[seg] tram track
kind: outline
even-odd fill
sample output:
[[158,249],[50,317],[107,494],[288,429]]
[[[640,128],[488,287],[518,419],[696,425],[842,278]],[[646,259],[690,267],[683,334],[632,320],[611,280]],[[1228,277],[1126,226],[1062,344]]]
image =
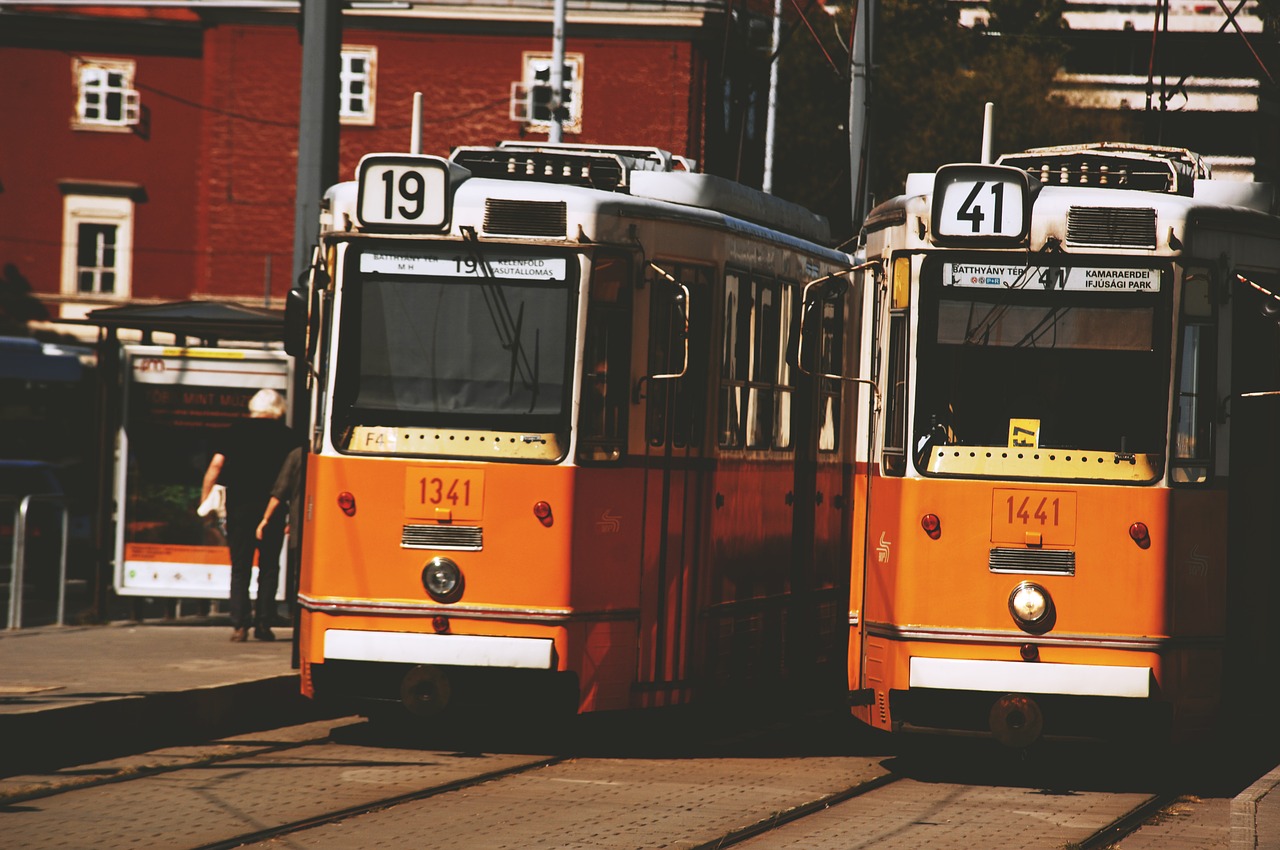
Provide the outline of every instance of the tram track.
[[432,747],[425,739],[401,738],[344,718],[323,738],[315,727],[293,727],[233,740],[236,751],[210,755],[206,748],[229,746],[222,740],[191,751],[143,753],[144,764],[87,765],[71,771],[85,776],[106,768],[114,775],[5,798],[0,806],[0,829],[20,846],[169,847],[213,848],[258,847],[320,848],[384,844],[428,832],[442,845],[563,850],[679,846],[696,849],[881,848],[1016,846],[1036,850],[1104,850],[1151,823],[1156,830],[1183,819],[1163,816],[1182,798],[1148,787],[1154,779],[1103,779],[1106,769],[1056,765],[982,762],[931,751],[926,756],[879,754],[863,745],[841,748],[838,728],[781,724],[681,734],[682,724],[653,727],[639,717],[553,747],[544,735],[475,739],[462,749]]
[[[0,780],[0,807],[15,805],[80,790],[143,779],[182,770],[199,768],[239,759],[258,757],[324,743],[345,720],[352,724],[358,723],[361,718],[352,717],[312,723],[293,728],[307,730],[298,740],[258,744],[250,741],[263,737],[263,733],[252,733],[209,744],[172,747],[140,755],[126,756],[89,765],[79,765],[47,772],[6,777]],[[206,750],[217,747],[222,751],[188,754],[187,749]]]
[[324,825],[338,822],[362,815],[472,787],[496,780],[543,768],[566,761],[568,756],[554,756],[530,763],[488,772],[482,774],[348,807],[330,812],[197,846],[191,850],[228,850],[299,833]]

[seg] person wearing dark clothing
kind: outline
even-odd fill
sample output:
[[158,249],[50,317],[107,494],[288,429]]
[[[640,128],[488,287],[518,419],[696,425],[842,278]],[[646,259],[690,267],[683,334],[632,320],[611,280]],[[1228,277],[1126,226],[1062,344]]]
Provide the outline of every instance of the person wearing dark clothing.
[[[237,422],[222,432],[214,442],[214,453],[203,480],[202,501],[219,482],[226,487],[226,525],[231,564],[230,614],[233,628],[232,641],[241,642],[247,639],[249,624],[253,623],[255,640],[275,640],[271,627],[274,620],[279,574],[279,561],[284,532],[284,515],[278,515],[265,525],[260,539],[256,531],[269,499],[276,476],[289,452],[299,444],[294,431],[281,421],[286,408],[283,397],[275,390],[260,390],[249,402],[249,418]],[[251,609],[249,589],[256,553],[259,567],[256,609]]]
[[257,529],[257,538],[261,540],[279,504],[286,504],[288,508],[289,529],[290,533],[289,541],[290,548],[296,548],[300,539],[300,501],[298,497],[301,476],[302,452],[301,447],[296,447],[287,454],[270,491],[270,496]]

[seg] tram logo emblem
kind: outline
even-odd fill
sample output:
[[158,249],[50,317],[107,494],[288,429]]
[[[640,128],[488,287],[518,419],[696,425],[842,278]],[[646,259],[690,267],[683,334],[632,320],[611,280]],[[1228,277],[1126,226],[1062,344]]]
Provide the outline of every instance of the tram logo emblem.
[[610,509],[606,508],[596,523],[598,529],[600,533],[610,534],[619,532],[621,525],[621,516],[612,514]]
[[1209,558],[1199,552],[1198,546],[1193,545],[1191,552],[1188,557],[1188,573],[1192,576],[1198,578],[1202,578],[1206,576],[1209,570]]
[[891,543],[885,539],[885,533],[882,530],[876,550],[878,563],[888,563],[890,556]]

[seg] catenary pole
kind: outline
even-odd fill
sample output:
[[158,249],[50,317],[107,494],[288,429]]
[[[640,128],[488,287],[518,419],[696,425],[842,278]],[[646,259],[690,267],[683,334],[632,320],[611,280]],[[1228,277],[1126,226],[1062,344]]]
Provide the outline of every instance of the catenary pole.
[[339,81],[341,38],[341,0],[302,0],[302,57],[293,266],[295,288],[309,264],[313,247],[318,237],[320,204],[327,187],[338,181],[339,109]]
[[552,143],[562,143],[563,131],[563,76],[565,29],[567,0],[555,0],[553,10],[553,38],[550,77],[551,96],[550,100],[551,114],[551,121],[548,141]]

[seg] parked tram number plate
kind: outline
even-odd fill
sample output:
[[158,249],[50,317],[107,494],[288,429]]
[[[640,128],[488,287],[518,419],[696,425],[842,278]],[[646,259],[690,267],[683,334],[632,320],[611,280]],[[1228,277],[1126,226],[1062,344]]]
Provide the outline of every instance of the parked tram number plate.
[[405,474],[404,504],[406,517],[411,518],[452,521],[479,521],[482,517],[484,478],[484,470],[423,467],[409,467]]
[[1070,546],[1075,544],[1076,510],[1076,496],[1075,492],[1020,489],[994,489],[993,494],[991,531],[992,544]]

